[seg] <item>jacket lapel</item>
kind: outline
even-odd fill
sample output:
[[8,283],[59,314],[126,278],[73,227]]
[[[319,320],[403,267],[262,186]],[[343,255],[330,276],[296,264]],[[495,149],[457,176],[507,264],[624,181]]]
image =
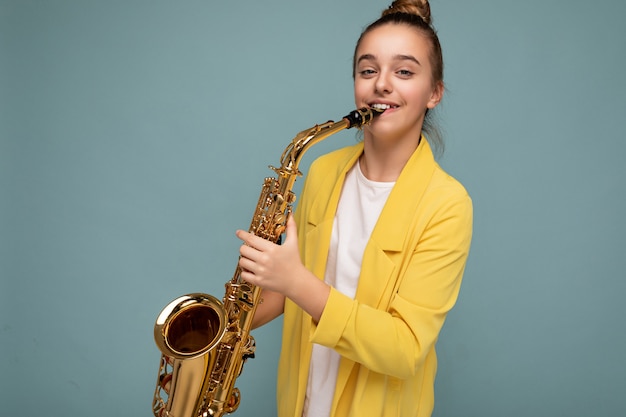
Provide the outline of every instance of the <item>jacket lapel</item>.
[[385,289],[393,289],[396,281],[391,279],[393,271],[400,265],[395,265],[386,253],[399,252],[405,249],[406,243],[412,232],[412,225],[415,220],[415,213],[432,177],[436,165],[428,142],[422,137],[420,145],[413,154],[402,171],[394,186],[375,226],[364,253],[361,272],[356,297],[359,301],[377,308],[385,308],[393,295]]
[[310,235],[307,235],[307,241],[305,247],[315,253],[312,271],[320,280],[324,278],[334,219],[345,177],[350,168],[355,164],[363,149],[363,144],[359,143],[352,147],[345,153],[331,166],[323,167],[328,170],[322,186],[318,187],[319,192],[316,195],[311,207],[311,211],[307,217],[310,224],[314,226]]

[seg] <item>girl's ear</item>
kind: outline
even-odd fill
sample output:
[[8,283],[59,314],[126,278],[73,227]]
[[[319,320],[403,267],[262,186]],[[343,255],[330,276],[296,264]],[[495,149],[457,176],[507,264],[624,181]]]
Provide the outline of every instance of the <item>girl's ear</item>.
[[435,85],[430,99],[427,104],[427,109],[432,109],[436,107],[442,99],[443,98],[444,90],[444,85],[442,81],[438,81]]

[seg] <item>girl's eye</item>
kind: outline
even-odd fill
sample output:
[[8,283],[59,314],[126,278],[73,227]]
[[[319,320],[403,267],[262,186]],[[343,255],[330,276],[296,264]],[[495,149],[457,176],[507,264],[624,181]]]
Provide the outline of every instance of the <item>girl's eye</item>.
[[401,76],[405,77],[409,77],[414,74],[413,73],[413,72],[409,70],[400,70],[396,72]]
[[375,71],[371,69],[362,69],[364,70],[360,70],[359,73],[362,76],[367,77],[372,75],[375,74]]

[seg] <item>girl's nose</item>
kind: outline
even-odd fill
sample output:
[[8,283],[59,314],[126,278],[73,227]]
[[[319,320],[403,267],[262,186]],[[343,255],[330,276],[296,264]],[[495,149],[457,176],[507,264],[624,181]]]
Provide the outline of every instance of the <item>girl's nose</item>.
[[377,79],[376,78],[375,88],[377,93],[382,94],[390,93],[392,90],[392,85],[389,79],[389,74],[388,74],[384,72],[380,72]]

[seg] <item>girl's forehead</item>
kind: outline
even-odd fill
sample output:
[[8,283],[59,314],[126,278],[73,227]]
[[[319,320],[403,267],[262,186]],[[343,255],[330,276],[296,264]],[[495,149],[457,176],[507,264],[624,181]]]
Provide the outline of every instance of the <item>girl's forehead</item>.
[[430,48],[427,39],[419,30],[409,26],[401,24],[387,24],[372,30],[364,35],[357,50],[357,57],[363,54],[371,54],[377,56],[390,56],[407,54],[417,56],[425,56],[429,54]]

